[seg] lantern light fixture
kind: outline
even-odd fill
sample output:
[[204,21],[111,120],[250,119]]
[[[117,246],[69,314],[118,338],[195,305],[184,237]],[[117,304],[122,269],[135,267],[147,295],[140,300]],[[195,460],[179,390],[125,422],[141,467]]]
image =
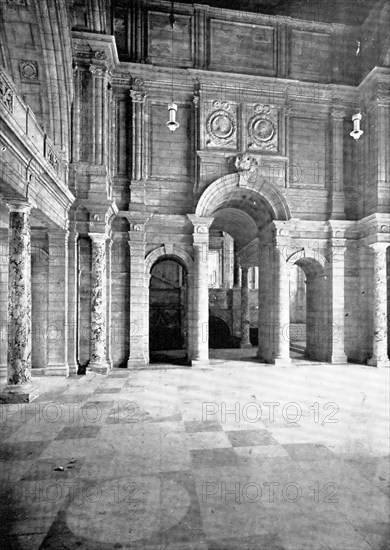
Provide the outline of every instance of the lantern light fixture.
[[364,132],[360,129],[360,122],[362,118],[362,115],[360,111],[359,112],[353,115],[352,118],[353,124],[354,126],[353,131],[350,132],[351,137],[355,138],[354,139],[354,140],[358,140]]
[[166,124],[171,132],[173,132],[179,127],[179,123],[176,120],[177,105],[173,102],[168,105],[169,116],[169,120]]
[[174,4],[173,0],[172,0],[171,7],[171,12],[169,18],[171,29],[171,91],[171,103],[168,104],[169,119],[166,124],[169,130],[173,132],[179,127],[179,123],[176,121],[177,105],[174,101],[173,78],[173,65],[174,47],[174,43],[173,34],[175,27]]

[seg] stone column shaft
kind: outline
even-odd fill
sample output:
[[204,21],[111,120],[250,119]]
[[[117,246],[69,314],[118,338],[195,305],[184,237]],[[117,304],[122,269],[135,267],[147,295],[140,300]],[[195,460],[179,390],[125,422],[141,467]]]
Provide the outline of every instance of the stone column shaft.
[[69,374],[77,374],[78,368],[78,343],[77,339],[78,327],[78,234],[74,228],[70,232],[68,242],[68,328],[68,356]]
[[106,356],[106,314],[107,310],[106,297],[106,234],[102,233],[88,233],[92,241],[92,249],[91,314],[91,339],[89,367],[92,371],[103,374],[107,373],[109,369]]
[[208,261],[209,239],[209,228],[213,220],[212,218],[200,218],[194,215],[187,215],[194,226],[193,240],[194,260],[194,267],[193,322],[192,355],[191,359],[193,364],[202,363],[208,363],[209,355],[209,302],[208,279]]
[[388,356],[388,326],[387,303],[387,248],[390,243],[377,243],[370,245],[374,252],[374,278],[373,285],[374,289],[373,332],[373,356],[368,360],[368,364],[377,367],[390,367],[390,362]]
[[129,301],[130,311],[130,352],[127,367],[132,368],[145,367],[148,363],[148,357],[145,356],[145,346],[144,339],[148,337],[149,328],[147,324],[148,312],[146,312],[147,303],[147,290],[145,286],[148,280],[145,276],[145,267],[144,267],[146,239],[145,228],[145,223],[134,223],[129,234],[130,260],[130,297]]
[[4,382],[7,377],[7,343],[8,335],[7,337],[8,327],[7,319],[8,299],[8,277],[9,263],[8,240],[8,229],[0,229],[0,382]]
[[345,244],[345,239],[332,239],[331,248],[331,254],[330,273],[332,293],[331,305],[332,333],[329,337],[331,338],[331,352],[330,363],[347,363],[347,357],[344,350],[345,346],[345,299],[344,292],[345,260],[344,258],[346,249]]
[[32,388],[31,381],[31,359],[32,341],[31,318],[31,245],[30,222],[30,206],[27,202],[19,201],[13,201],[8,204],[10,213],[9,218],[9,264],[8,287],[8,339],[7,362],[7,374],[8,384],[5,390],[0,396],[0,403],[28,402],[35,398],[37,394]]
[[241,270],[242,274],[241,283],[241,335],[240,348],[247,348],[251,347],[250,340],[250,309],[249,296],[248,273],[248,267],[242,267]]
[[48,293],[48,317],[47,366],[44,372],[49,375],[60,375],[67,376],[69,373],[68,360],[68,344],[67,340],[68,334],[68,230],[49,230],[48,235],[49,244]]
[[285,242],[277,243],[274,250],[274,273],[275,295],[275,322],[274,326],[275,340],[275,364],[285,364],[291,362],[290,355],[290,351],[289,324],[290,320],[289,305],[289,280],[286,261],[284,256]]
[[112,295],[111,297],[112,289],[112,245],[113,241],[110,237],[106,242],[106,318],[107,322],[106,339],[106,357],[110,370],[113,365],[111,353],[112,349],[112,331],[114,330],[115,336],[117,332],[117,327],[112,327],[112,317],[111,313]]

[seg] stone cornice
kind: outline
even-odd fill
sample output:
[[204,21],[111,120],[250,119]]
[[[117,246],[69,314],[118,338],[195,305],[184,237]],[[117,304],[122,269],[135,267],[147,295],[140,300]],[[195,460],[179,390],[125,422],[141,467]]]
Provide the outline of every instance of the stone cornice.
[[87,66],[91,62],[104,66],[109,70],[113,70],[119,63],[118,55],[114,37],[110,35],[105,35],[82,31],[72,31],[72,44],[74,57],[80,65],[86,64]]

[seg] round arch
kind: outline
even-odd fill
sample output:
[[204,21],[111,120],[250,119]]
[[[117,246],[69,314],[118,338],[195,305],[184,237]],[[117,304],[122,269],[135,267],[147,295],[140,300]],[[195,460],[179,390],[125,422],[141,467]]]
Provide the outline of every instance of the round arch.
[[306,280],[306,357],[318,361],[327,361],[331,345],[331,341],[333,328],[329,322],[329,297],[326,272],[326,257],[320,252],[304,246],[303,248],[290,256],[286,261],[289,274],[293,266],[297,265],[305,272]]
[[217,179],[207,187],[201,196],[196,207],[196,215],[200,217],[210,217],[216,209],[217,209],[224,203],[231,193],[239,187],[251,192],[268,205],[272,213],[273,219],[280,220],[289,220],[291,217],[289,208],[286,199],[277,187],[262,178],[243,180],[237,172]]
[[193,275],[194,266],[192,257],[184,250],[176,245],[171,246],[163,245],[156,249],[151,252],[146,256],[144,265],[145,267],[145,275],[148,277],[154,264],[160,259],[175,259],[179,261],[179,263],[183,264],[187,271],[188,275]]
[[[177,245],[165,244],[153,250],[146,256],[144,264],[144,269],[147,291],[147,295],[145,313],[146,326],[148,326],[150,332],[149,321],[150,288],[147,282],[149,280],[153,266],[160,260],[174,260],[184,267],[187,273],[187,289],[186,312],[186,344],[187,358],[191,360],[192,348],[192,337],[193,297],[193,283],[194,263],[192,258],[187,252]],[[149,338],[145,338],[145,355],[148,363],[150,359]]]

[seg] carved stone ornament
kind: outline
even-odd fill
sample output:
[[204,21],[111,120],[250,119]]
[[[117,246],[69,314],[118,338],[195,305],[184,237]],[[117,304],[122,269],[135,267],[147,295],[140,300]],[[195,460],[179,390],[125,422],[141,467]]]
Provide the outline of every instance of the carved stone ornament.
[[202,234],[206,234],[208,232],[208,228],[207,227],[202,225],[198,225],[196,228],[196,232]]
[[235,167],[236,167],[238,171],[249,171],[253,172],[257,171],[258,163],[257,159],[246,154],[243,155],[237,156],[235,162]]
[[270,105],[265,105],[259,104],[254,107],[254,115],[249,120],[248,124],[249,146],[250,149],[254,149],[270,151],[277,151],[277,133],[278,129],[277,124],[277,112],[276,108]]
[[13,112],[13,100],[14,96],[13,92],[11,88],[3,76],[3,75],[0,74],[0,100],[11,113]]
[[99,50],[94,52],[94,57],[99,60],[105,60],[107,57],[107,55],[105,51],[104,51]]
[[36,62],[34,61],[24,60],[20,60],[19,63],[19,67],[21,78],[29,80],[37,80],[38,78],[38,67]]
[[207,142],[207,146],[219,146],[228,145],[232,143],[235,137],[236,131],[236,123],[234,114],[231,111],[231,107],[228,103],[216,101],[212,103],[214,110],[208,116],[206,122],[206,130],[208,135]]

